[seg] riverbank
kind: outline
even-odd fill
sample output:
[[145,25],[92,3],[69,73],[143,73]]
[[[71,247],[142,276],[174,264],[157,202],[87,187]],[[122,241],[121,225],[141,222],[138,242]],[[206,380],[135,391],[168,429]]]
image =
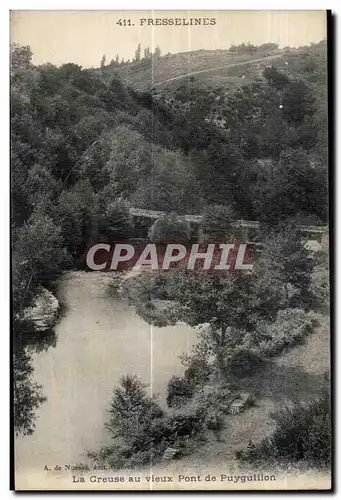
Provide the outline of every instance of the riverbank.
[[[16,462],[18,470],[35,467],[39,469],[49,464],[68,464],[87,463],[86,450],[97,450],[108,443],[108,436],[104,425],[108,416],[107,411],[113,388],[124,373],[135,373],[148,385],[151,392],[160,394],[160,403],[165,404],[166,388],[171,375],[181,375],[184,369],[178,357],[181,353],[189,351],[196,338],[196,331],[183,324],[161,328],[153,327],[144,322],[124,300],[108,295],[108,286],[112,279],[112,273],[92,273],[81,271],[74,271],[65,274],[60,280],[56,296],[64,306],[64,312],[56,328],[57,346],[34,356],[35,380],[43,386],[43,392],[49,399],[39,408],[35,434],[17,439],[16,446]],[[257,443],[273,430],[274,424],[271,414],[289,399],[308,400],[317,395],[326,382],[322,374],[329,369],[329,325],[327,316],[320,316],[320,324],[304,345],[289,349],[279,357],[266,364],[262,370],[240,381],[240,391],[257,393],[257,405],[235,417],[229,415],[220,443],[213,438],[180,462],[186,467],[202,467],[219,462],[233,464],[236,451],[246,446],[250,440]]]
[[122,300],[114,299],[107,294],[107,288],[113,273],[90,273],[82,271],[73,271],[61,277],[56,297],[65,306],[63,315],[56,327],[57,341],[56,347],[35,355],[33,363],[35,380],[43,386],[43,393],[49,398],[38,410],[35,434],[18,438],[16,442],[16,467],[21,470],[34,467],[40,468],[47,464],[74,464],[87,461],[86,453],[88,449],[98,449],[107,443],[108,438],[104,425],[108,417],[107,410],[113,388],[123,374],[134,373],[148,384],[151,392],[160,394],[160,399],[165,400],[167,382],[172,375],[180,375],[184,370],[178,356],[184,352],[189,351],[196,338],[196,331],[184,324],[162,328],[152,327],[139,318],[132,307]]

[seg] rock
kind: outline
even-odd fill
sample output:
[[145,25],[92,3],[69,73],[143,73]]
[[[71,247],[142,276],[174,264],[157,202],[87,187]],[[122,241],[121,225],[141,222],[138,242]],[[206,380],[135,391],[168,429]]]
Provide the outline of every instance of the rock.
[[33,322],[35,327],[39,331],[43,331],[51,329],[57,321],[59,308],[59,303],[55,296],[51,292],[44,288],[36,297],[35,302],[33,306],[26,309],[24,313],[24,318]]
[[163,457],[165,459],[170,460],[174,458],[179,452],[179,449],[175,449],[175,448],[168,447],[165,451]]
[[232,415],[236,415],[243,411],[246,407],[250,396],[249,393],[241,393],[238,398],[233,401],[230,407],[230,412]]
[[307,250],[314,253],[318,252],[322,250],[322,246],[321,243],[316,240],[307,240],[305,244],[304,245]]

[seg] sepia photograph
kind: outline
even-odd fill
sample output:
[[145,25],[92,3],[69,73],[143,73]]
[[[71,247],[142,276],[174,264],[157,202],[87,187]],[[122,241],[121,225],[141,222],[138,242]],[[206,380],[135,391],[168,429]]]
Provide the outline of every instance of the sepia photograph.
[[11,343],[13,469],[15,491],[204,491],[331,490],[332,461],[329,214],[330,208],[330,80],[333,70],[330,57],[332,12],[321,10],[12,10],[10,15]]

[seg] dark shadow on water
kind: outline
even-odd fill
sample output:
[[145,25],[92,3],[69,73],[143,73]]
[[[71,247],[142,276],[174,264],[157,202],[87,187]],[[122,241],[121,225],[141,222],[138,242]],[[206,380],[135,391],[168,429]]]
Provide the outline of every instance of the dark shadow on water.
[[57,335],[54,328],[41,331],[36,329],[33,322],[29,320],[13,321],[13,337],[15,350],[18,351],[25,348],[32,352],[40,352],[48,350],[51,347],[56,347],[57,343]]

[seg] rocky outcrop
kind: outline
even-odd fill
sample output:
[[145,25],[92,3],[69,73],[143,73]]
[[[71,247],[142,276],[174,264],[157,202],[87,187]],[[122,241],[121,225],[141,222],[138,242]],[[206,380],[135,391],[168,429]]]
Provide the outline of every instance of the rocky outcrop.
[[165,451],[163,457],[164,459],[169,460],[170,460],[177,457],[179,454],[179,449],[168,447]]
[[57,320],[58,316],[59,308],[59,303],[55,296],[51,292],[44,288],[43,287],[41,291],[37,296],[33,306],[26,309],[24,314],[24,318],[33,322],[35,327],[39,331],[43,331],[51,329],[55,324]]

